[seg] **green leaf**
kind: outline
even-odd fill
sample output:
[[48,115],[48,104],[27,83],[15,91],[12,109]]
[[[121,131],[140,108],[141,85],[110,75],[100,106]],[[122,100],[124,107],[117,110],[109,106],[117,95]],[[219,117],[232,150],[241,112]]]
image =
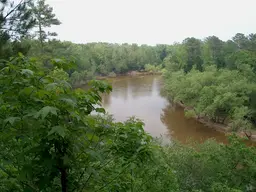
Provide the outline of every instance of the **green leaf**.
[[67,98],[61,98],[60,100],[64,102],[69,105],[69,106],[74,107],[76,106],[76,102],[74,100]]
[[59,85],[56,83],[50,83],[46,85],[45,88],[45,89],[50,91],[56,89],[56,87]]
[[34,117],[37,118],[39,118],[41,115],[42,119],[46,119],[44,118],[46,117],[50,114],[57,116],[57,113],[58,109],[54,107],[49,106],[45,106],[47,107],[44,107],[39,111],[36,113]]
[[100,153],[94,150],[92,150],[88,149],[87,151],[86,149],[87,154],[89,154],[91,158],[96,159],[102,161],[103,161],[103,159]]
[[55,126],[53,127],[52,127],[51,131],[48,132],[48,136],[56,133],[58,135],[62,137],[63,139],[65,137],[67,129],[65,127],[61,126]]
[[48,95],[50,93],[48,91],[44,90],[40,90],[36,92],[37,96],[40,98],[42,98]]
[[29,76],[31,76],[35,73],[31,70],[29,69],[22,69],[21,72],[21,74]]
[[20,117],[8,117],[8,118],[3,121],[7,124],[8,123],[10,123],[12,126],[16,121],[20,120]]
[[34,88],[32,87],[26,87],[22,90],[21,90],[19,94],[23,95],[23,94],[27,96],[28,95],[29,95],[33,92]]
[[25,56],[20,52],[18,52],[18,56],[22,58]]
[[96,108],[96,110],[95,108],[96,112],[101,113],[105,113],[105,109],[103,108]]
[[96,135],[92,133],[86,133],[86,138],[87,136],[88,140],[96,142],[98,142],[100,138]]

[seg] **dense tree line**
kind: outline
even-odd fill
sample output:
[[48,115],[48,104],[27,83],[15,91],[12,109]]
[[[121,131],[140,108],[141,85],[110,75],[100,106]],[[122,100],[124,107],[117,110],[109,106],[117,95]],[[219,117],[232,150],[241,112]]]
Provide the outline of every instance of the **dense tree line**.
[[130,70],[142,70],[157,71],[161,69],[161,65],[167,68],[165,75],[166,91],[173,98],[195,107],[195,112],[202,111],[205,115],[222,122],[227,116],[244,125],[252,120],[254,87],[254,51],[253,36],[236,35],[233,41],[224,42],[209,37],[206,43],[194,38],[187,38],[182,44],[149,46],[143,45],[96,43],[81,45],[54,40],[50,38],[54,33],[45,31],[45,27],[61,24],[44,0],[30,1],[23,0],[19,1],[1,0],[0,29],[0,131],[0,191],[54,192],[114,191],[135,192],[176,192],[185,191],[228,192],[255,191],[256,160],[254,147],[249,147],[235,138],[230,138],[230,145],[224,145],[211,141],[201,144],[193,144],[189,147],[174,142],[167,146],[163,146],[144,131],[142,121],[132,118],[124,122],[114,122],[111,116],[106,115],[101,105],[101,93],[109,93],[112,88],[108,83],[101,81],[91,81],[86,90],[74,89],[71,84],[77,78],[88,78],[88,74],[95,75],[109,75],[109,73],[124,73]]
[[[52,40],[44,44],[44,56],[49,57],[53,56],[61,58],[73,58],[77,65],[77,72],[85,71],[90,72],[94,75],[103,75],[105,76],[112,72],[119,74],[123,74],[127,72],[135,70],[137,71],[145,69],[145,65],[149,64],[155,66],[161,64],[163,60],[161,54],[165,51],[166,47],[165,45],[159,45],[155,47],[150,46],[146,45],[128,44],[121,44],[99,43],[76,44],[69,42],[63,42],[56,40]],[[30,56],[40,56],[41,52],[41,48],[38,41],[27,41],[27,43],[34,44],[28,54]]]
[[229,124],[232,129],[237,130],[249,130],[254,129],[256,117],[256,107],[255,103],[256,87],[255,77],[256,63],[256,34],[245,35],[238,32],[232,39],[225,42],[214,36],[208,37],[203,41],[193,38],[187,38],[181,43],[170,46],[168,50],[168,55],[164,61],[167,71],[164,76],[165,80],[165,90],[170,99],[176,101],[183,102],[186,106],[190,107],[186,114],[203,118],[206,117],[215,122],[220,123]]

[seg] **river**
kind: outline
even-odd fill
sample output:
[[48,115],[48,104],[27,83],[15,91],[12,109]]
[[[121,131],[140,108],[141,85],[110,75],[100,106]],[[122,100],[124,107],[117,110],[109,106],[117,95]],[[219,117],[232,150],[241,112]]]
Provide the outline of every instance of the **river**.
[[219,132],[204,125],[194,119],[189,119],[184,116],[183,108],[176,105],[172,104],[164,97],[160,93],[162,82],[161,76],[150,76],[119,77],[108,80],[112,85],[113,89],[112,93],[103,97],[103,105],[108,113],[112,114],[116,121],[125,121],[128,117],[134,116],[142,120],[145,124],[145,130],[154,137],[161,137],[164,143],[174,140],[177,140],[184,143],[190,140],[202,142],[210,138],[213,138],[220,142],[226,143],[227,139],[224,133]]

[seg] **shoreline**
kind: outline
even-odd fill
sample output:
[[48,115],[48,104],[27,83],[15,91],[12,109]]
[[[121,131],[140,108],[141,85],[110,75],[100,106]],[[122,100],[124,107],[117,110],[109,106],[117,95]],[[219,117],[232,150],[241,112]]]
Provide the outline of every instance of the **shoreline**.
[[154,75],[160,75],[163,73],[161,72],[154,72],[138,71],[129,71],[129,72],[122,74],[116,74],[116,76],[96,76],[95,78],[98,80],[102,80],[112,78],[127,76],[131,76],[131,77],[135,76],[139,76]]
[[[208,127],[220,132],[226,133],[228,135],[232,133],[235,133],[238,137],[242,138],[246,138],[250,140],[248,141],[256,142],[256,131],[254,130],[248,131],[244,131],[232,132],[230,127],[228,125],[214,122],[208,119],[201,117],[195,116],[197,117],[190,117],[192,118]],[[189,107],[184,105],[182,102],[177,102],[174,104],[176,104],[183,108],[184,110]],[[185,111],[184,112],[185,114]]]
[[95,76],[91,79],[87,80],[82,80],[78,83],[74,83],[72,86],[75,88],[78,88],[83,86],[87,84],[87,82],[94,79],[97,80],[105,80],[112,79],[120,77],[136,77],[140,76],[157,75],[162,75],[162,72],[154,72],[138,71],[132,71],[122,74],[116,74],[116,76]]
[[[229,135],[233,133],[235,133],[238,137],[243,138],[247,138],[249,141],[256,142],[256,130],[232,131],[231,126],[230,128],[227,124],[217,123],[210,120],[205,117],[196,116],[194,117],[190,117],[199,122],[207,127],[226,134]],[[156,75],[160,75],[163,73],[159,72],[154,72],[156,73],[150,72],[146,72],[133,71],[123,74],[118,74],[114,77],[108,76],[96,76],[95,79],[97,80],[101,80],[112,79],[120,77],[134,77],[139,76]],[[191,107],[184,105],[181,101],[179,102],[175,102],[175,104],[183,108],[184,112],[184,116],[185,114],[185,110],[188,109],[193,109],[193,107]],[[171,101],[169,100],[169,102],[173,102]]]

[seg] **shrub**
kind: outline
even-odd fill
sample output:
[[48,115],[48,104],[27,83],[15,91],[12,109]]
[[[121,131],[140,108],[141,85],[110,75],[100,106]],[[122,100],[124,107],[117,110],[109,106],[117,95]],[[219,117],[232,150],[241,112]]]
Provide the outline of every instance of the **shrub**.
[[108,77],[112,77],[112,78],[117,76],[115,72],[110,72],[108,75]]

